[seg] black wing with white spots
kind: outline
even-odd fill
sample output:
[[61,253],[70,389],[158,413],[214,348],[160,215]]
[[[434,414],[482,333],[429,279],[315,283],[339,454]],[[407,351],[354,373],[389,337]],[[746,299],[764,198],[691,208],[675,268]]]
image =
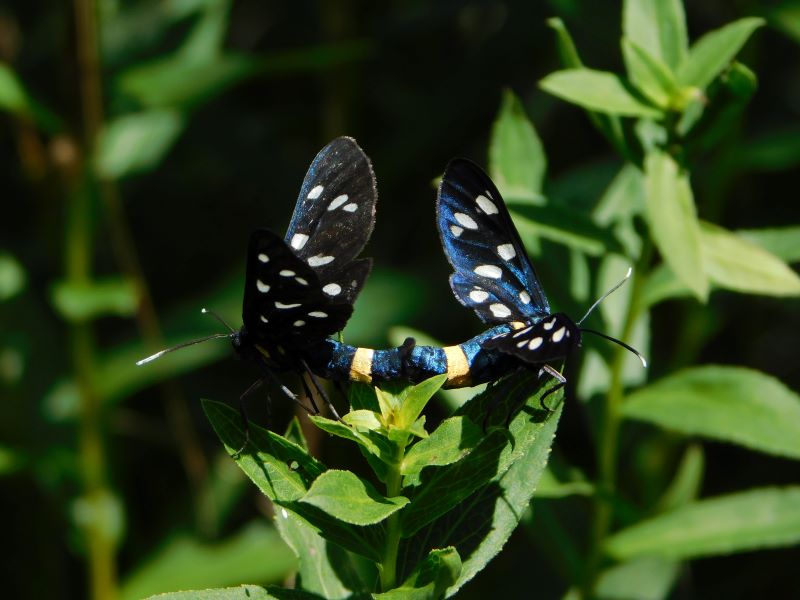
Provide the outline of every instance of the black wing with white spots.
[[549,314],[549,305],[499,191],[480,167],[465,159],[455,159],[447,165],[439,190],[437,201],[437,224],[445,252],[455,272],[450,277],[451,287],[457,299],[464,305],[473,309],[484,322],[536,321]]
[[271,231],[263,229],[255,231],[251,236],[248,251],[243,309],[243,319],[245,327],[256,340],[271,345],[278,344],[294,348],[326,337],[343,329],[352,312],[352,303],[334,300],[324,293],[316,272],[297,256],[281,237]]
[[352,303],[362,287],[371,268],[371,262],[367,259],[355,260],[369,238],[374,226],[377,195],[375,176],[369,158],[351,137],[339,137],[323,148],[314,159],[305,177],[285,239],[296,255],[317,273],[323,292],[332,299]]

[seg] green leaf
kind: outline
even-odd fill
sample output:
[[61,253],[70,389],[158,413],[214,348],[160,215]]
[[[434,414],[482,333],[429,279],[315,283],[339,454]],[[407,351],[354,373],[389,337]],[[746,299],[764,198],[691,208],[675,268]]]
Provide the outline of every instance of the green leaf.
[[760,488],[699,501],[676,510],[639,523],[623,530],[610,537],[606,544],[606,552],[620,561],[642,556],[655,556],[679,560],[794,545],[800,542],[800,486],[779,488]]
[[680,573],[680,566],[678,562],[657,557],[647,557],[635,559],[612,567],[600,573],[595,592],[599,600],[664,600],[669,597],[669,593]]
[[685,59],[677,70],[677,77],[680,84],[705,89],[730,63],[738,53],[756,29],[764,24],[764,19],[753,17],[738,20],[706,34],[693,45]]
[[800,226],[786,226],[788,227],[741,230],[737,230],[735,234],[759,246],[768,252],[787,262],[796,262],[800,261]]
[[563,481],[558,479],[550,468],[546,468],[543,472],[535,493],[535,498],[562,498],[573,495],[586,496],[592,496],[595,491],[594,486],[586,480],[585,476],[576,469],[572,469],[569,474],[569,478]]
[[706,301],[709,291],[709,284],[703,269],[702,252],[699,226],[693,197],[687,175],[678,171],[678,166],[668,154],[658,151],[647,153],[645,160],[646,214],[648,224],[654,240],[665,262],[678,277],[689,287],[700,300]]
[[737,367],[705,366],[684,370],[633,392],[623,406],[623,413],[625,417],[650,423],[689,435],[698,435],[739,444],[755,450],[800,460],[800,397],[776,379],[758,371]]
[[[325,466],[311,456],[301,447],[270,431],[249,422],[249,443],[236,461],[238,465],[263,493],[274,501],[296,501],[305,495],[309,487],[325,470]],[[217,434],[229,453],[237,452],[244,441],[245,437],[240,414],[230,406],[209,400],[202,400],[203,409]]]
[[593,70],[584,68],[563,70],[552,73],[540,81],[540,87],[547,92],[569,102],[576,104],[588,110],[623,116],[659,119],[663,117],[663,112],[639,99],[629,91],[627,84],[617,75],[613,73]]
[[6,301],[18,294],[25,288],[27,278],[25,271],[20,263],[10,254],[4,252],[0,252],[0,302]]
[[[452,595],[483,568],[504,546],[530,501],[546,464],[561,408],[545,415],[539,405],[539,398],[547,386],[530,395],[532,379],[529,374],[496,383],[493,391],[482,395],[467,404],[460,412],[477,423],[481,422],[493,403],[496,416],[489,421],[503,423],[496,431],[505,435],[507,444],[494,468],[479,461],[470,461],[472,454],[449,466],[424,469],[421,474],[426,488],[435,483],[440,495],[454,494],[461,496],[461,484],[470,477],[483,481],[483,485],[456,503],[446,512],[401,544],[399,572],[409,572],[424,556],[424,548],[454,546],[462,557],[463,566],[457,582],[447,590]],[[509,427],[505,428],[506,410],[520,408]],[[549,403],[556,404],[561,392],[547,398]],[[419,498],[414,498],[401,515],[414,506]],[[439,510],[436,506],[429,504],[432,510]],[[497,434],[491,432],[487,439]]]
[[[590,111],[588,116],[593,125],[597,128],[622,155],[628,157],[632,155],[628,147],[619,117],[611,115]],[[558,18],[547,19],[548,26],[556,32],[556,43],[560,58],[563,66],[569,69],[576,69],[584,66],[572,38],[562,20]]]
[[[532,394],[530,376],[503,381],[469,403],[459,412],[467,414],[460,415],[473,421],[473,426],[460,428],[467,434],[475,427],[483,428],[484,416],[492,404],[489,399],[496,399],[495,413],[502,417],[505,411],[512,411],[526,403],[507,427],[489,428],[487,433],[462,459],[444,466],[429,466],[420,473],[421,484],[414,495],[412,504],[401,513],[404,538],[409,536],[447,512],[482,487],[500,478],[528,449],[538,441],[545,423],[559,415],[543,413],[536,399],[544,390],[539,389],[539,394]],[[529,410],[538,412],[537,418],[545,422],[534,422]],[[479,413],[475,409],[480,406],[486,406],[485,410]],[[442,443],[447,450],[448,440],[444,439]]]
[[253,76],[258,70],[258,62],[249,56],[230,54],[216,56],[206,61],[198,61],[178,53],[168,56],[159,58],[149,63],[131,68],[119,77],[118,84],[123,92],[133,97],[145,107],[154,108],[180,108],[189,109],[197,106],[220,94],[244,79]]
[[701,222],[701,240],[705,271],[711,281],[718,287],[740,292],[776,296],[800,296],[800,277],[784,262],[759,246],[751,243],[737,235],[713,224]]
[[235,536],[219,543],[208,543],[186,535],[177,536],[148,557],[145,563],[136,567],[123,583],[121,589],[122,600],[135,600],[163,592],[191,589],[201,589],[235,584],[243,581],[280,582],[294,569],[296,560],[274,528],[259,522],[250,524]]
[[623,34],[653,57],[661,62],[674,72],[683,61],[687,53],[688,41],[683,3],[681,0],[625,0],[623,7]]
[[[237,587],[221,589],[212,589],[185,591],[176,592],[154,595],[145,600],[279,600],[281,599],[270,594],[263,588],[252,585],[243,585]],[[297,599],[301,600],[302,596]]]
[[644,95],[651,101],[660,107],[665,109],[670,107],[671,100],[677,92],[677,85],[672,74],[664,64],[652,56],[643,48],[627,38],[622,38],[622,45],[623,56],[631,83]]
[[493,125],[489,149],[489,173],[504,197],[512,196],[521,199],[528,199],[535,204],[544,204],[544,199],[541,192],[547,165],[546,157],[541,142],[520,101],[510,90],[505,90],[501,106]]
[[307,493],[299,502],[313,505],[339,520],[356,525],[369,525],[378,523],[384,520],[407,504],[410,500],[401,496],[386,498],[379,494],[370,483],[365,481],[348,471],[328,470],[316,479]]
[[461,416],[455,416],[445,420],[426,438],[413,445],[406,454],[400,469],[401,473],[405,476],[415,476],[426,466],[442,466],[454,463],[470,453],[484,436],[483,429],[468,418]]
[[660,499],[657,508],[661,513],[687,504],[697,499],[701,489],[705,467],[705,461],[702,446],[698,444],[692,444],[687,447],[674,478],[665,492]]
[[318,531],[293,512],[281,507],[276,512],[274,522],[283,539],[292,550],[300,562],[297,575],[305,591],[319,594],[325,598],[345,598],[351,589],[359,589],[363,587],[354,571],[351,558],[343,548],[323,538]]
[[547,20],[546,23],[556,34],[557,47],[562,64],[568,68],[579,68],[584,66],[572,38],[564,23],[560,18],[555,17]]
[[51,290],[51,301],[56,309],[64,319],[73,322],[82,322],[105,315],[130,316],[135,313],[138,305],[138,291],[135,284],[130,280],[114,277],[83,283],[76,283],[65,281],[56,283]]
[[0,109],[5,110],[14,114],[25,116],[29,113],[28,96],[22,84],[14,71],[5,64],[0,64]]
[[518,202],[514,198],[506,199],[508,207],[521,234],[535,235],[581,251],[592,256],[597,256],[612,252],[622,252],[622,247],[609,229],[600,227],[582,212],[553,204],[543,207]]
[[433,549],[403,583],[400,587],[383,593],[372,595],[377,600],[437,600],[444,597],[446,589],[457,581],[462,565],[460,557],[455,548]]
[[417,384],[406,388],[399,404],[399,411],[397,412],[396,427],[403,429],[409,429],[418,418],[424,408],[432,397],[441,387],[447,379],[447,373],[429,378]]
[[692,296],[692,291],[671,271],[667,265],[661,264],[652,270],[644,284],[641,299],[642,307],[648,307],[653,306],[665,300]]
[[117,118],[107,123],[99,138],[95,162],[99,175],[110,178],[119,178],[139,172],[146,172],[158,166],[185,128],[185,121],[181,113],[171,110],[160,110],[156,109]]

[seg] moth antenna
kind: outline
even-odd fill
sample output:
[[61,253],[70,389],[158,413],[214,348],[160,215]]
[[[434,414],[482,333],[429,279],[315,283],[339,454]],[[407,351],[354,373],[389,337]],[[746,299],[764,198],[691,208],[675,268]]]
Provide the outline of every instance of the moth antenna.
[[224,338],[228,338],[232,335],[229,333],[217,333],[203,338],[182,343],[172,347],[164,349],[146,358],[140,360],[136,362],[137,367],[153,361],[159,358],[165,354],[185,347],[201,343],[213,339]]
[[224,326],[228,329],[230,333],[235,333],[235,330],[218,314],[214,311],[206,308],[202,308],[201,313],[205,314],[209,314],[212,316]]
[[595,301],[581,319],[577,321],[577,325],[580,325],[592,312],[598,305],[610,295],[624,284],[631,276],[632,272],[632,268],[630,266],[625,276],[615,285],[609,290],[603,294],[600,298]]
[[644,368],[647,368],[648,364],[644,356],[638,351],[631,346],[622,341],[592,329],[580,328],[581,332],[591,333],[619,345],[635,355],[641,362]]

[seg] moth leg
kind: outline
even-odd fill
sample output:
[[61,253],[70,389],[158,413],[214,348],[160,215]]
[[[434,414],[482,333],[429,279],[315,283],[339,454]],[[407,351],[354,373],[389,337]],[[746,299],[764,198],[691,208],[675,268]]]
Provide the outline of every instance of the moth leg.
[[540,401],[541,408],[549,412],[552,410],[545,403],[546,397],[562,388],[566,385],[567,381],[566,377],[561,373],[549,365],[545,363],[539,372],[540,378],[543,374],[547,374],[560,382],[548,390],[541,396]]
[[[317,392],[330,409],[336,420],[340,421],[342,420],[328,396],[321,386],[319,382],[304,360],[300,360],[309,378]],[[313,404],[313,395],[307,390],[308,392]],[[304,379],[300,378],[304,383],[307,388],[307,384]]]
[[[278,387],[283,394],[290,400],[296,403],[297,405],[310,414],[315,414],[319,412],[318,410],[315,412],[304,404],[301,402],[300,398],[279,381],[270,368],[266,365],[259,362],[259,365],[264,373],[271,383]],[[311,398],[312,403],[313,405],[313,398]]]

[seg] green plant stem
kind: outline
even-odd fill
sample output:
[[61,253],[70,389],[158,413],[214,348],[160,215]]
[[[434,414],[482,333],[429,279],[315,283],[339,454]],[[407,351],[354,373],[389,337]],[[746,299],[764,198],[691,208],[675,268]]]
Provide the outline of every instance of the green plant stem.
[[[381,590],[385,592],[396,586],[396,566],[401,534],[399,512],[395,512],[388,517],[385,550],[380,571]],[[400,469],[404,458],[405,445],[398,445],[398,456],[396,462],[391,465],[386,486],[387,490],[387,497],[391,498],[400,495],[402,480]]]
[[[592,525],[590,550],[583,593],[585,598],[595,597],[593,590],[602,563],[603,547],[611,528],[613,513],[612,500],[615,495],[621,410],[624,399],[623,371],[627,350],[617,347],[613,358],[609,390],[603,408],[600,434],[597,439],[598,474],[597,489],[594,498],[594,517]],[[641,295],[646,272],[652,255],[652,243],[646,239],[635,270],[628,310],[620,336],[622,340],[630,339],[634,327],[641,313]]]

